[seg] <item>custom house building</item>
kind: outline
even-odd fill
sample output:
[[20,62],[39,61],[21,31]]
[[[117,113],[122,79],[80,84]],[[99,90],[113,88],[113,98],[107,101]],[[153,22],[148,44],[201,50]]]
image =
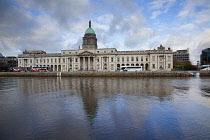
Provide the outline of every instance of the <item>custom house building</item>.
[[123,51],[119,51],[115,48],[98,48],[96,34],[91,25],[91,21],[89,21],[89,28],[85,32],[83,40],[82,48],[71,50],[63,50],[59,53],[46,53],[45,51],[39,50],[24,51],[22,54],[18,55],[18,67],[50,67],[51,71],[60,71],[64,72],[71,71],[115,71],[123,66],[142,66],[144,71],[154,71],[161,70],[170,71],[173,67],[173,51],[169,48],[167,49],[161,45],[157,49],[151,50]]

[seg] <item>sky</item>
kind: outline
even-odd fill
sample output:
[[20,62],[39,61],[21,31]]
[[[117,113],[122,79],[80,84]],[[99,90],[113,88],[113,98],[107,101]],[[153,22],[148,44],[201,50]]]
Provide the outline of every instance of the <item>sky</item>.
[[161,44],[166,48],[170,47],[173,51],[185,49],[189,48],[191,63],[196,64],[200,59],[201,49],[210,48],[210,0],[0,0],[0,52],[5,56],[17,56],[25,50],[42,50],[48,53],[60,53],[61,50],[78,49],[79,45],[82,46],[82,38],[89,25],[89,20],[91,20],[93,29],[95,30],[98,41],[98,48],[115,48],[119,51],[124,50],[148,50],[157,48]]

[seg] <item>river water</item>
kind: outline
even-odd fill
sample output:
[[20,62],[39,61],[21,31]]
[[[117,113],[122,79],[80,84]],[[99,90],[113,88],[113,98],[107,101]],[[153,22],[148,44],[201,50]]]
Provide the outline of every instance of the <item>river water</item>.
[[82,78],[76,77],[60,78],[49,78],[45,77],[41,78],[7,77],[0,77],[0,139],[4,140],[11,139],[78,139],[86,140],[91,139],[105,140],[114,139],[182,139],[210,139],[210,78],[196,78],[192,77],[188,78],[104,78]]

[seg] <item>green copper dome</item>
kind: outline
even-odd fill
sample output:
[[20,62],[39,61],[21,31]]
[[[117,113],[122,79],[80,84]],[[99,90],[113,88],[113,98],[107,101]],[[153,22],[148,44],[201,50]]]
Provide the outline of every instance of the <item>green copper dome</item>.
[[95,31],[90,27],[86,30],[85,34],[90,33],[95,34]]

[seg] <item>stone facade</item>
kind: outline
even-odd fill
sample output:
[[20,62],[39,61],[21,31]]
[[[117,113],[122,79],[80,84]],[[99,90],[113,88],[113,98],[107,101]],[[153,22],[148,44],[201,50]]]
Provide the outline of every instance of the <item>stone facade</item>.
[[54,53],[50,54],[43,51],[26,51],[22,54],[18,56],[18,66],[25,67],[34,67],[38,66],[51,67],[51,71],[116,71],[116,69],[122,66],[143,66],[143,70],[148,70],[152,71],[163,70],[170,71],[173,67],[173,52],[170,48],[166,49],[161,45],[156,49],[152,50],[134,51],[119,51],[115,48],[98,48],[97,44],[97,40],[95,32],[91,27],[91,22],[89,22],[89,28],[87,29],[83,38],[83,42],[82,49],[68,50],[61,50],[61,53]]

